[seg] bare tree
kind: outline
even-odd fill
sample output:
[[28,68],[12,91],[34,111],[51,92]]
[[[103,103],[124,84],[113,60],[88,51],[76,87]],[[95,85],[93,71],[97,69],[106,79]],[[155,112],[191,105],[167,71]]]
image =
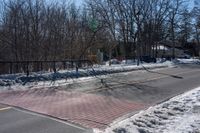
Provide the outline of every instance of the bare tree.
[[178,15],[180,10],[179,10],[181,6],[183,3],[183,1],[181,0],[172,0],[170,4],[169,12],[169,16],[168,19],[169,17],[170,30],[172,42],[172,49],[173,47],[172,56],[173,60],[175,57],[175,40],[176,38],[175,37],[176,27],[177,21],[176,22],[177,18]]

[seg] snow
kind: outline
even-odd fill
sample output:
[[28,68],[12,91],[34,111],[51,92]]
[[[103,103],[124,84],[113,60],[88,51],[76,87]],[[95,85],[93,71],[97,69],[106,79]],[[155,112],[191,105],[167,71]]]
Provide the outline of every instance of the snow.
[[139,66],[138,66],[134,63],[120,64],[116,64],[111,66],[107,65],[96,65],[92,68],[84,69],[79,69],[78,73],[74,70],[65,70],[59,71],[55,73],[49,72],[43,72],[31,73],[31,75],[27,77],[26,74],[12,74],[0,75],[0,90],[5,89],[13,88],[11,89],[20,88],[26,87],[27,88],[35,87],[33,88],[41,87],[58,86],[73,83],[73,81],[78,79],[79,81],[82,80],[82,81],[94,77],[98,75],[104,75],[122,72],[126,72],[136,70],[141,70],[145,68],[150,69],[156,68],[169,67],[173,66],[173,62],[165,61],[167,62],[153,63],[145,63]]
[[169,100],[158,105],[154,106],[151,107],[146,110],[142,111],[135,115],[122,121],[114,122],[108,128],[103,131],[96,129],[94,129],[94,133],[199,133],[200,131],[200,87],[175,97]]
[[93,67],[85,69],[79,69],[78,73],[74,70],[61,70],[55,73],[51,72],[42,72],[32,73],[27,78],[26,74],[18,73],[20,74],[12,74],[0,75],[0,90],[15,89],[20,88],[20,89],[44,87],[48,87],[65,85],[73,83],[75,81],[86,81],[97,76],[105,76],[108,74],[112,74],[121,72],[125,72],[138,70],[149,69],[159,68],[168,67],[172,67],[176,65],[177,64],[182,64],[191,63],[200,64],[200,60],[198,59],[177,59],[172,61],[168,61],[161,59],[157,59],[157,63],[143,63],[138,66],[136,65],[137,63],[133,60],[124,60],[120,62],[115,59],[114,58],[113,62],[118,62],[115,64],[110,65],[112,66],[106,65],[94,65]]
[[198,59],[194,59],[190,58],[192,59],[176,59],[175,62],[183,64],[200,64],[200,60]]

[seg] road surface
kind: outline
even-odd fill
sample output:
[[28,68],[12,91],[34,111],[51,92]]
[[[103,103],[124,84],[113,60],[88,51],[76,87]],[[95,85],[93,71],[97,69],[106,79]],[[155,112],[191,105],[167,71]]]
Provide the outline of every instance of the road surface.
[[[187,65],[180,65],[174,68],[168,68],[152,70],[144,70],[129,72],[115,74],[93,78],[83,81],[75,82],[71,85],[59,87],[66,90],[74,91],[89,94],[93,94],[101,96],[109,96],[122,100],[127,100],[146,104],[150,106],[154,105],[184,92],[200,86],[200,65],[189,64]],[[88,132],[83,128],[66,123],[64,123],[48,117],[40,116],[36,114],[31,114],[27,112],[22,111],[11,108],[4,107],[0,105],[0,118],[0,133],[77,133]]]
[[64,122],[45,116],[40,115],[33,113],[14,108],[11,108],[7,106],[0,105],[0,133],[85,133],[87,132],[86,129],[76,126],[72,125],[68,123]]
[[[86,92],[93,93],[101,95],[110,96],[121,99],[126,99],[136,101],[143,103],[147,103],[151,105],[159,103],[177,95],[185,92],[200,86],[200,65],[188,64],[183,64],[185,65],[180,65],[174,68],[170,68],[145,71],[140,71],[130,72],[113,75],[103,80],[103,85],[95,88],[97,89],[92,89],[86,90]],[[98,83],[92,83],[96,85],[93,86],[98,86]],[[86,84],[92,84],[90,83],[86,82],[88,83]]]

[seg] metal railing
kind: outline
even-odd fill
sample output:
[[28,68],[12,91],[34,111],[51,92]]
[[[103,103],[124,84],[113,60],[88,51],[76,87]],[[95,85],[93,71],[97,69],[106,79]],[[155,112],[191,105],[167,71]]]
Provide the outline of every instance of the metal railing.
[[85,68],[93,66],[93,63],[89,60],[47,60],[49,61],[45,60],[41,61],[42,60],[38,61],[0,61],[0,74],[7,74],[22,73],[26,73],[26,74],[28,77],[31,72],[49,71],[53,71],[54,73],[60,70],[74,70],[78,71],[79,68]]

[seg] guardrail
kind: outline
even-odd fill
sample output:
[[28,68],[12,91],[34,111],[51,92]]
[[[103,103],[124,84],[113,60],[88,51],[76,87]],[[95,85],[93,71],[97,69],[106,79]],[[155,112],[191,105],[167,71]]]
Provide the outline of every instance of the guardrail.
[[29,76],[30,72],[48,71],[53,71],[54,73],[60,70],[71,70],[75,69],[78,73],[78,69],[80,68],[93,66],[93,63],[89,60],[53,60],[45,60],[41,61],[0,61],[0,74],[7,74],[22,73],[26,73],[27,76]]

